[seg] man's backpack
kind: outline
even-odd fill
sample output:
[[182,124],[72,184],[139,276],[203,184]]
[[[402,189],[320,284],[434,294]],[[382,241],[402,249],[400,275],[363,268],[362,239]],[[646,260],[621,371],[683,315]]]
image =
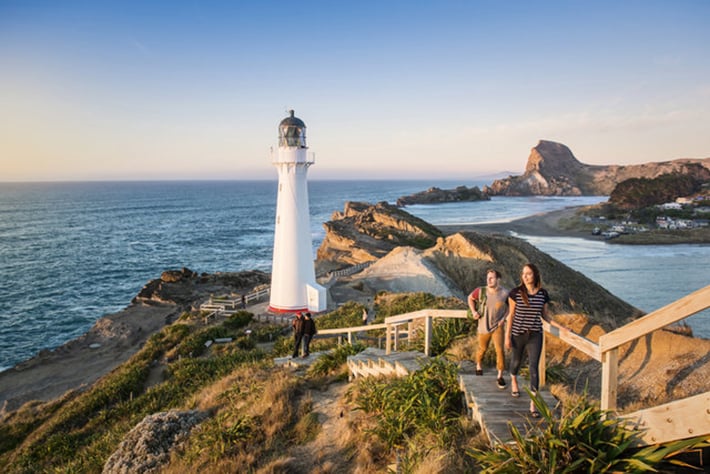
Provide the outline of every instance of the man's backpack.
[[[482,287],[479,287],[479,294],[475,304],[476,311],[481,317],[485,317],[486,302],[487,298],[486,293],[486,286]],[[473,320],[473,315],[469,307],[467,311],[467,317]]]
[[480,287],[479,292],[479,296],[476,301],[476,310],[481,317],[484,317],[486,308],[487,295],[486,290],[488,289],[484,286],[485,287]]

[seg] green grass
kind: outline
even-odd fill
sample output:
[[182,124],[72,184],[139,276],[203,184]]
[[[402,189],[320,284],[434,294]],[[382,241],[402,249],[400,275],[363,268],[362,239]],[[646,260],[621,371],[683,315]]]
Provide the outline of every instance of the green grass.
[[357,408],[375,417],[377,422],[368,431],[380,439],[389,449],[402,448],[406,446],[408,440],[418,433],[436,434],[437,441],[444,447],[458,429],[458,418],[461,411],[461,393],[459,387],[456,366],[442,359],[432,359],[422,369],[403,378],[391,379],[366,378],[359,381],[354,403]]

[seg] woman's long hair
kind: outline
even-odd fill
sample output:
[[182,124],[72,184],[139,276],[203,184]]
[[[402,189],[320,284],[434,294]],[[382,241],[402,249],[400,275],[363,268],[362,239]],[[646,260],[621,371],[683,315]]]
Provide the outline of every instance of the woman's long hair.
[[[522,268],[528,267],[532,271],[533,275],[533,286],[536,288],[542,288],[540,272],[536,265],[530,263],[526,263]],[[526,306],[530,306],[529,305],[528,295],[526,286],[522,278],[522,270],[521,272],[521,282],[518,288],[524,302]]]

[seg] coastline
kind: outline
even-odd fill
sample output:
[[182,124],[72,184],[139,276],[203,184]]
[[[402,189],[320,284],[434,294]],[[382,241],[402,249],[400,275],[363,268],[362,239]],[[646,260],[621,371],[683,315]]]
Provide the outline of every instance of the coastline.
[[447,235],[453,234],[457,232],[470,231],[508,235],[511,231],[517,234],[548,237],[562,236],[583,238],[596,240],[597,238],[589,233],[579,230],[565,229],[560,227],[561,220],[575,217],[577,211],[585,206],[574,206],[559,210],[541,213],[507,222],[494,223],[451,225],[438,225],[437,227]]
[[[48,401],[61,396],[68,391],[85,388],[130,358],[151,335],[178,317],[183,310],[219,289],[211,284],[198,291],[191,283],[187,289],[189,296],[176,302],[170,298],[158,298],[152,301],[135,301],[119,312],[104,316],[85,334],[53,350],[42,350],[39,354],[0,373],[0,422],[8,412],[31,400]],[[560,228],[560,222],[565,219],[573,218],[582,206],[574,206],[559,210],[541,213],[507,222],[478,224],[438,225],[439,229],[447,235],[467,231],[508,235],[513,232],[524,235],[551,237],[565,236],[593,240],[601,240],[584,230]]]
[[641,233],[621,235],[612,239],[606,239],[602,236],[592,234],[587,225],[581,222],[573,222],[578,219],[577,212],[587,206],[573,206],[562,209],[533,215],[507,222],[494,223],[437,225],[439,229],[448,236],[457,232],[470,231],[505,235],[516,234],[543,237],[570,237],[596,241],[603,241],[610,244],[623,245],[657,245],[696,244],[705,245],[710,244],[710,228],[701,228],[689,230],[653,230]]

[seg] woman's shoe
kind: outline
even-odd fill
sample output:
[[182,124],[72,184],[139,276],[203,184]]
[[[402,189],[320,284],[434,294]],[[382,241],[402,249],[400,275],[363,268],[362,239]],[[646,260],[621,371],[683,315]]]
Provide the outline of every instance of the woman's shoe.
[[475,374],[478,376],[482,376],[483,374],[483,373],[482,369],[476,369]]
[[530,414],[532,418],[540,418],[541,416],[540,412],[535,409],[534,409],[530,411]]
[[511,396],[515,398],[519,398],[520,396],[520,395],[519,391],[512,391],[511,394]]

